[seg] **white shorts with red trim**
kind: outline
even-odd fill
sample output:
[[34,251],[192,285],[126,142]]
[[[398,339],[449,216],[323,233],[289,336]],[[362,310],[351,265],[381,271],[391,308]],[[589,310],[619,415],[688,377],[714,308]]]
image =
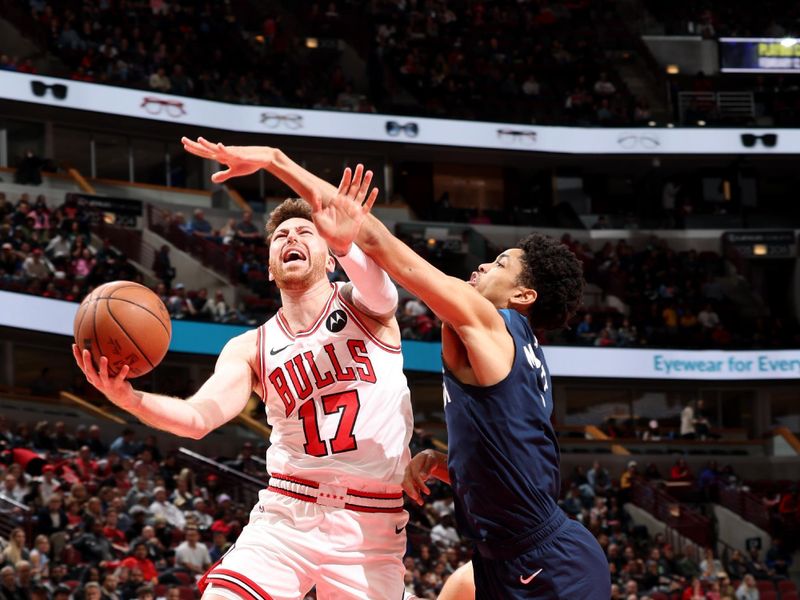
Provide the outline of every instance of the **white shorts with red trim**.
[[308,502],[263,489],[246,525],[232,548],[204,577],[205,595],[213,593],[235,600],[302,600],[311,588],[316,586],[318,600],[401,600],[404,596],[404,580],[405,568],[402,561],[406,548],[406,525],[409,517],[406,512],[366,512]]

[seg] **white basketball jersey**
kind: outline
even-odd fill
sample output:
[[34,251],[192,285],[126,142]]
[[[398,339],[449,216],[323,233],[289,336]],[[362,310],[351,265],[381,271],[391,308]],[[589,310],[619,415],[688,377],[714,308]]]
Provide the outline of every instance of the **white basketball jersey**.
[[371,334],[359,315],[339,294],[339,284],[335,284],[323,311],[307,331],[292,333],[280,311],[258,329],[260,392],[272,430],[267,457],[267,468],[270,473],[290,475],[319,482],[356,488],[395,491],[399,489],[410,454],[408,446],[412,432],[413,420],[409,391],[404,373],[401,349],[384,343]]

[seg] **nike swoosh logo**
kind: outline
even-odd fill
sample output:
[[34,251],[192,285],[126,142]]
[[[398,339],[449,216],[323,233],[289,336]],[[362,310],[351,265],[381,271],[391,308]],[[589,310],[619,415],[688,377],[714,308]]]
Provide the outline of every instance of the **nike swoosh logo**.
[[540,574],[543,569],[544,568],[540,568],[540,569],[526,578],[523,578],[521,574],[520,577],[520,581],[523,585],[527,585],[528,584],[536,577]]
[[278,349],[274,349],[274,348],[270,350],[270,355],[274,356],[278,354],[284,350],[292,345],[293,344],[288,345]]
[[405,528],[405,524],[404,526],[399,528],[396,525],[395,528],[395,533],[399,535]]

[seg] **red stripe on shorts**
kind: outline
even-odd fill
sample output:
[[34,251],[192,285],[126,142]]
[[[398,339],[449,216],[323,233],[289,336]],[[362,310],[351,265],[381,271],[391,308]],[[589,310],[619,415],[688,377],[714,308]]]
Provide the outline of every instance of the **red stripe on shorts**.
[[264,591],[260,586],[247,577],[239,573],[226,569],[217,569],[207,575],[209,582],[213,584],[235,592],[247,599],[251,598],[254,600],[273,600],[271,596]]

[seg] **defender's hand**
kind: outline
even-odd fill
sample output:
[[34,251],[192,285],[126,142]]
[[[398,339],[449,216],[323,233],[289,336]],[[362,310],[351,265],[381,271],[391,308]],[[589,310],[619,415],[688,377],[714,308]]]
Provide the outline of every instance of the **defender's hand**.
[[196,142],[184,136],[180,139],[186,151],[194,155],[227,165],[227,169],[214,173],[211,178],[214,183],[222,183],[231,178],[249,175],[256,172],[262,168],[268,168],[274,159],[276,152],[276,148],[257,146],[226,146],[221,143],[212,143],[200,136]]
[[360,227],[373,205],[379,192],[378,188],[370,188],[373,175],[372,171],[364,171],[363,164],[358,164],[353,174],[350,168],[346,168],[335,196],[325,198],[315,197],[308,198],[313,211],[312,218],[318,230],[334,253],[340,255],[346,254],[358,234]]
[[436,453],[431,450],[425,450],[413,457],[406,469],[402,485],[404,490],[409,497],[416,502],[421,505],[423,504],[422,494],[429,495],[430,491],[426,483],[434,477],[434,472],[440,468],[440,461]]

